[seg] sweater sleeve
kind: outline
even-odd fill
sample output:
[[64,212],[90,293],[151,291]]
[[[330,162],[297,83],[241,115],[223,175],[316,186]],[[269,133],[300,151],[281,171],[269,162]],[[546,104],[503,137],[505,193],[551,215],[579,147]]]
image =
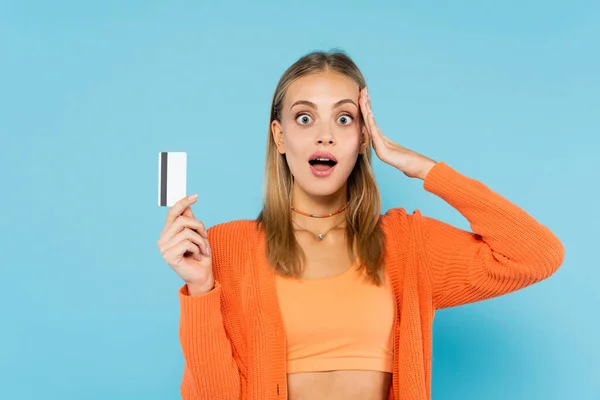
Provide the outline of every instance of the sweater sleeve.
[[182,400],[200,400],[209,399],[238,400],[243,395],[246,382],[245,354],[242,327],[243,321],[240,290],[240,273],[239,268],[245,255],[242,243],[246,241],[245,231],[241,228],[243,224],[235,222],[218,225],[208,228],[207,232],[211,247],[215,286],[210,292],[199,296],[190,296],[186,284],[179,290],[180,310],[179,336],[184,359],[184,369],[181,390]]
[[186,284],[179,290],[180,307],[181,311],[179,335],[185,363],[183,378],[181,386],[181,395],[183,400],[217,399],[240,399],[240,375],[224,325],[220,304],[220,300],[222,293],[222,285],[215,280],[215,288],[202,296],[189,296]]
[[423,237],[432,283],[434,307],[440,309],[475,302],[513,292],[549,277],[559,268],[564,258],[564,248],[559,239],[545,226],[541,224],[523,210],[479,182],[459,173],[442,162],[438,162],[425,178],[424,189],[437,195],[450,204],[467,219],[473,232],[464,231],[432,218],[422,217]]

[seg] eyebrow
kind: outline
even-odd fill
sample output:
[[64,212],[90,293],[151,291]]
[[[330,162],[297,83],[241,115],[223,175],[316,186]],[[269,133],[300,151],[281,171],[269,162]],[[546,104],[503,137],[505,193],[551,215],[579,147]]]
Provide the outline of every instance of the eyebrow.
[[[306,100],[299,100],[290,106],[290,110],[291,109],[295,106],[300,105],[305,105],[316,109],[317,108],[316,104]],[[350,99],[344,99],[335,103],[332,108],[334,108],[338,107],[343,104],[349,103],[353,104],[358,108],[357,104],[352,100]]]

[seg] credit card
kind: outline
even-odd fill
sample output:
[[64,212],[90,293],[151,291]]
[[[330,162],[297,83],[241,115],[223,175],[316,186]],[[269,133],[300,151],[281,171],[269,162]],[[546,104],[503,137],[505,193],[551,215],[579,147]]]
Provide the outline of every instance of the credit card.
[[159,152],[158,167],[159,165],[158,176],[158,206],[170,207],[186,196],[186,186],[187,152]]

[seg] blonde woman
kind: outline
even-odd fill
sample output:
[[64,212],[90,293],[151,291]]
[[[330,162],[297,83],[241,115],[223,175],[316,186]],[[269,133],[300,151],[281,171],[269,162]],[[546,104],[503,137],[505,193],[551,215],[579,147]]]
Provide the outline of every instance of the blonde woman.
[[[365,79],[353,61],[344,52],[314,52],[299,59],[282,75],[273,97],[268,134],[263,208],[257,219],[227,222],[207,229],[190,211],[197,197],[184,198],[170,209],[158,245],[165,260],[185,282],[179,293],[181,310],[180,335],[185,364],[181,388],[182,399],[255,399],[424,400],[430,398],[432,338],[432,321],[436,310],[491,298],[524,288],[553,274],[563,262],[563,246],[553,233],[522,210],[481,183],[459,173],[443,162],[434,160],[391,141],[378,128],[372,112]],[[396,207],[381,215],[381,202],[371,166],[371,145],[377,157],[410,178],[423,180],[423,188],[445,200],[469,221],[472,232],[464,231],[432,218]]]

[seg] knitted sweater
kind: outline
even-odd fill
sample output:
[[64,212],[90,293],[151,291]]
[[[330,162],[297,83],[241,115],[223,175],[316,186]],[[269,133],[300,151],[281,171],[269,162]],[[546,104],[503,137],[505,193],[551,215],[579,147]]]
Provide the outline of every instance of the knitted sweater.
[[[388,399],[403,400],[430,400],[432,343],[432,324],[435,310],[474,302],[510,293],[545,279],[555,272],[563,261],[564,249],[558,238],[524,211],[479,182],[461,174],[442,162],[438,162],[424,179],[424,189],[442,198],[457,210],[469,221],[472,232],[461,230],[438,220],[424,216],[417,210],[410,214],[402,208],[389,209],[380,219],[385,235],[385,272],[392,283],[397,311],[393,328],[393,376]],[[189,296],[186,284],[179,290],[180,308],[180,339],[185,363],[181,388],[183,400],[283,399],[287,399],[286,356],[286,336],[276,294],[275,276],[266,259],[264,234],[252,220],[238,220],[212,226],[208,231],[213,256],[214,290],[200,296]]]

